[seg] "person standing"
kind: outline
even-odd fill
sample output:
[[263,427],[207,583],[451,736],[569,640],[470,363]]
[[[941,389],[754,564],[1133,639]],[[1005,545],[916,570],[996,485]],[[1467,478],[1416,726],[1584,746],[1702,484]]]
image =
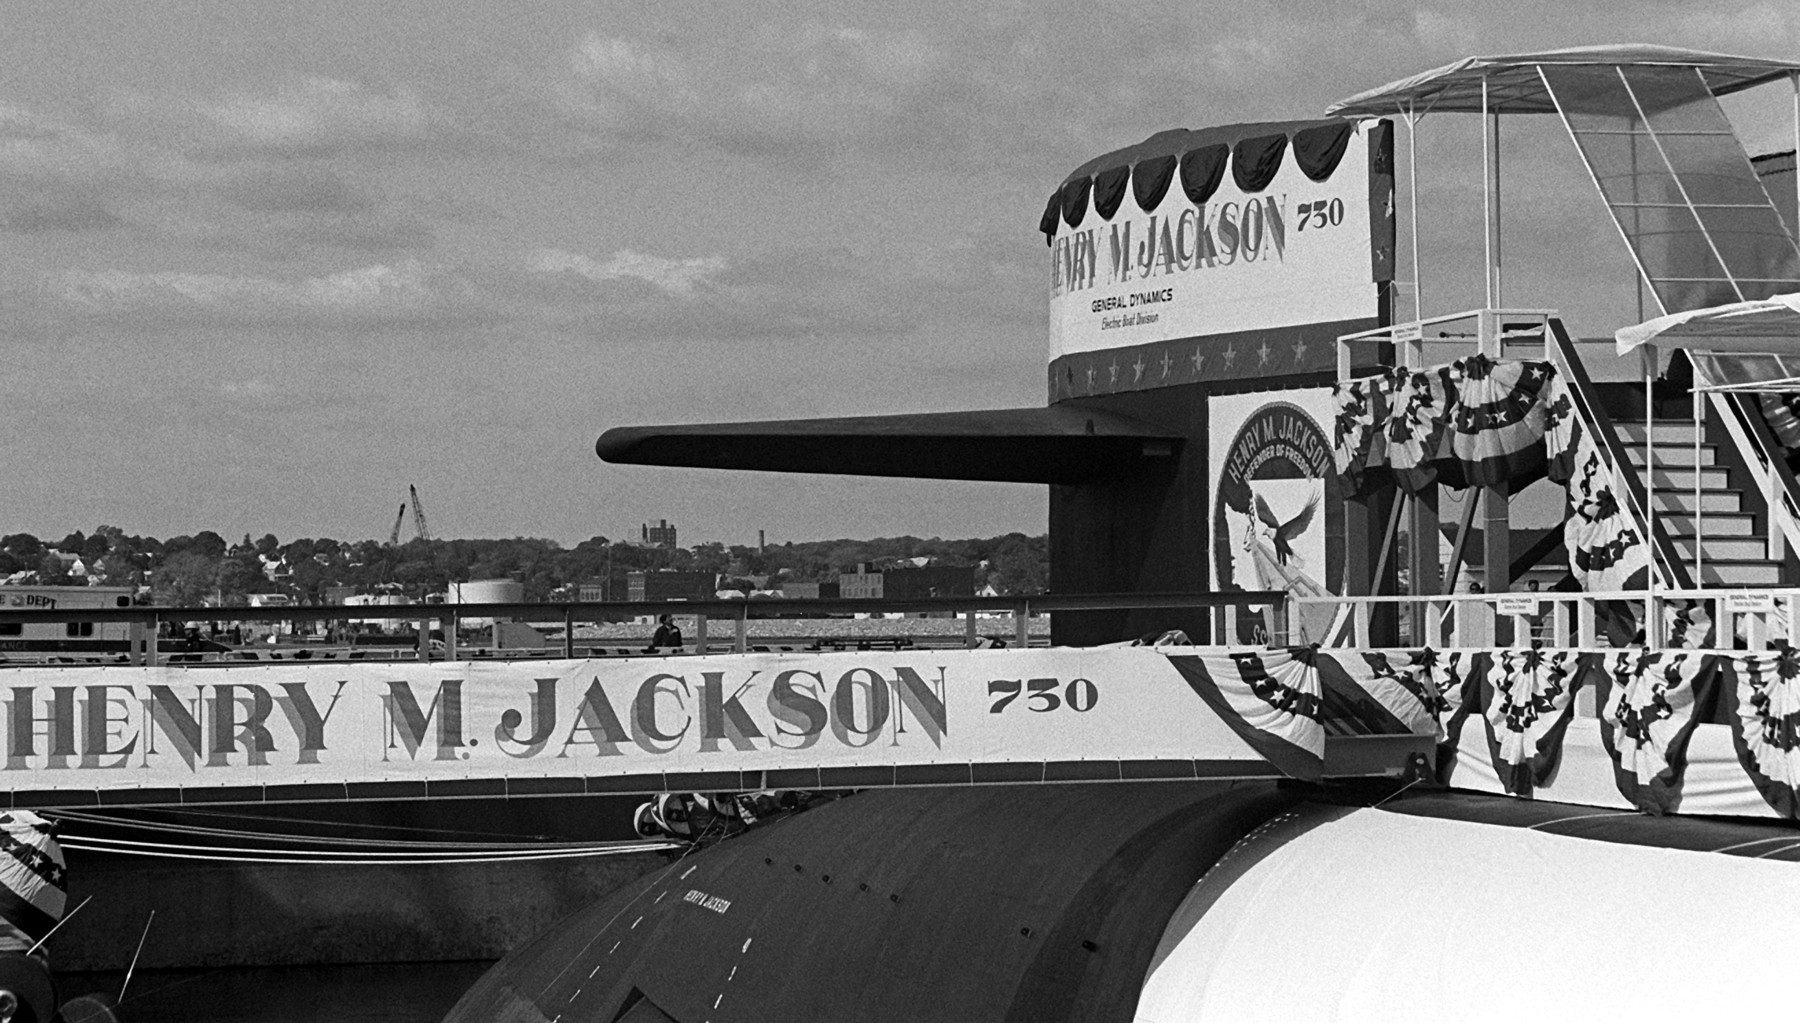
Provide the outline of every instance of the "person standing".
[[660,623],[653,636],[648,652],[656,652],[660,649],[666,647],[678,652],[683,648],[683,637],[678,627],[674,623],[671,614],[662,614],[659,619]]

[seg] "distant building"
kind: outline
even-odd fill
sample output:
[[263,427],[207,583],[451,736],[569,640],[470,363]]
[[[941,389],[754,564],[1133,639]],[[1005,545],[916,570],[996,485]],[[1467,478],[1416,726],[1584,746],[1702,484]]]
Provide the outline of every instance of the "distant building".
[[936,597],[974,596],[974,566],[942,566],[893,568],[881,571],[873,570],[867,563],[857,564],[855,571],[841,574],[839,578],[840,595],[847,599],[877,599],[906,600]]
[[840,583],[835,581],[817,582],[803,582],[783,580],[780,586],[780,592],[789,599],[837,599],[841,593]]
[[872,570],[867,563],[858,563],[853,572],[841,573],[839,577],[840,596],[845,599],[878,599],[884,597],[884,577],[882,572]]
[[576,600],[583,603],[598,602],[608,599],[607,594],[608,587],[605,579],[580,582],[576,588]]
[[657,572],[630,572],[627,577],[628,592],[627,599],[634,601],[689,600],[714,600],[718,582],[718,574],[709,572],[691,572],[661,571]]
[[885,598],[900,600],[939,597],[965,597],[974,595],[974,566],[939,566],[893,569],[882,573]]
[[678,546],[676,526],[665,519],[661,519],[654,525],[646,523],[641,526],[641,536],[642,542],[648,545],[673,548]]

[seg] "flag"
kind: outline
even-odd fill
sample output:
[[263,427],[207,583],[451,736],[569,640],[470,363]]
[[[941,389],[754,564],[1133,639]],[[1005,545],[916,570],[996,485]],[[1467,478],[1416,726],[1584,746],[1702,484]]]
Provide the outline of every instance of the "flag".
[[1678,809],[1689,741],[1699,721],[1695,706],[1710,704],[1718,682],[1718,657],[1688,653],[1652,653],[1639,650],[1604,654],[1601,668],[1610,686],[1601,717],[1603,743],[1612,760],[1619,792],[1645,813],[1659,816]]
[[1314,659],[1317,651],[1311,647],[1201,655],[1172,655],[1168,658],[1193,689],[1226,724],[1264,758],[1289,777],[1312,781],[1322,779],[1325,731],[1321,718],[1321,685]]
[[1740,762],[1767,803],[1780,814],[1791,819],[1800,818],[1800,652],[1785,645],[1773,651],[1737,654],[1727,657],[1726,696],[1734,741]]
[[1393,395],[1390,414],[1386,426],[1387,459],[1397,482],[1414,491],[1435,481],[1438,475],[1437,461],[1445,454],[1443,447],[1452,394],[1443,370],[1413,371],[1398,367],[1394,372]]
[[1663,603],[1664,647],[1688,649],[1704,649],[1710,645],[1713,631],[1713,622],[1703,600],[1670,600]]
[[1547,461],[1546,471],[1550,479],[1557,482],[1566,482],[1574,474],[1579,456],[1579,448],[1585,432],[1575,411],[1571,395],[1565,379],[1554,367],[1545,364],[1548,380],[1542,392],[1542,402],[1544,410],[1544,444]]
[[1447,785],[1454,771],[1462,728],[1472,711],[1479,706],[1479,687],[1491,663],[1491,655],[1480,651],[1438,651],[1427,648],[1418,654],[1425,680],[1437,700],[1438,742],[1436,773],[1439,783]]
[[1468,486],[1487,486],[1530,474],[1542,464],[1546,411],[1539,397],[1550,378],[1552,369],[1547,362],[1494,360],[1479,354],[1453,363],[1448,372],[1455,396],[1451,417],[1451,449]]
[[1387,420],[1391,379],[1385,374],[1373,377],[1336,383],[1333,388],[1333,399],[1336,410],[1333,428],[1334,450],[1334,467],[1347,493],[1357,493],[1367,468],[1384,464],[1386,459],[1383,431],[1376,425]]
[[0,814],[0,918],[27,938],[26,947],[45,937],[63,916],[67,895],[66,864],[53,825],[30,811],[14,810]]
[[1567,483],[1569,511],[1563,534],[1573,576],[1585,592],[1623,591],[1638,581],[1632,577],[1649,570],[1649,549],[1639,529],[1617,500],[1613,477],[1591,435],[1581,437],[1575,471]]
[[1490,753],[1495,771],[1507,793],[1528,796],[1553,773],[1560,759],[1562,737],[1572,716],[1574,694],[1582,680],[1584,655],[1572,650],[1547,651],[1535,649],[1496,651],[1482,690]]
[[1337,654],[1319,659],[1325,694],[1328,726],[1334,704],[1356,709],[1358,719],[1368,725],[1363,734],[1408,734],[1442,736],[1438,713],[1445,704],[1426,674],[1424,652],[1388,651]]

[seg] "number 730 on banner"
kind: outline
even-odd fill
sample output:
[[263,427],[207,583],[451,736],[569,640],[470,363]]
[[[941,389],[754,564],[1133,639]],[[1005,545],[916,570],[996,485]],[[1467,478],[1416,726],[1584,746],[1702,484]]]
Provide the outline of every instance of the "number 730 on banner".
[[1059,678],[1032,678],[1028,679],[995,679],[988,682],[988,695],[995,700],[990,707],[990,714],[998,714],[1023,694],[1028,708],[1034,713],[1047,713],[1066,707],[1077,712],[1085,712],[1092,709],[1098,702],[1098,690],[1093,682],[1085,678],[1075,678],[1065,685]]

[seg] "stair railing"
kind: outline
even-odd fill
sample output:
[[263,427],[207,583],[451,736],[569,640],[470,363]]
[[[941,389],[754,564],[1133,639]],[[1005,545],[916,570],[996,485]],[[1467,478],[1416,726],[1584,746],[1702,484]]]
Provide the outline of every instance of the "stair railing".
[[[1626,496],[1622,506],[1650,541],[1654,565],[1660,565],[1663,584],[1674,588],[1690,589],[1694,583],[1675,544],[1659,519],[1650,514],[1649,494],[1642,479],[1632,470],[1628,455],[1608,414],[1600,403],[1594,386],[1562,322],[1554,317],[1549,319],[1550,355],[1558,370],[1563,373],[1580,422],[1592,433],[1617,489]],[[1646,474],[1653,472],[1646,455]],[[1647,414],[1646,431],[1650,428]]]
[[1800,482],[1787,464],[1785,451],[1758,410],[1751,407],[1749,393],[1706,389],[1705,393],[1713,409],[1717,412],[1726,432],[1750,468],[1757,473],[1759,488],[1768,512],[1767,539],[1769,558],[1779,561],[1785,558],[1784,542],[1800,551]]

